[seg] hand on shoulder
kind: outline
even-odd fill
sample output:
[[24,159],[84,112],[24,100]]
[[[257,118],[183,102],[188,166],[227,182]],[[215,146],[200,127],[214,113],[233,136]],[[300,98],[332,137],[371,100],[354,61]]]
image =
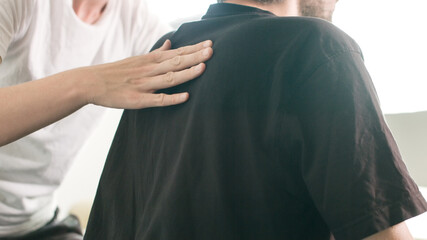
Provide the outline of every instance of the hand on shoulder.
[[168,39],[160,48],[148,54],[129,58],[117,62],[78,69],[75,73],[78,77],[78,84],[82,84],[86,103],[90,103],[107,107],[133,109],[173,105],[185,102],[189,98],[188,93],[181,93],[169,95],[154,93],[158,90],[172,87],[183,83],[193,79],[201,75],[205,69],[205,62],[213,55],[212,42],[208,40],[194,45],[171,50],[171,43]]

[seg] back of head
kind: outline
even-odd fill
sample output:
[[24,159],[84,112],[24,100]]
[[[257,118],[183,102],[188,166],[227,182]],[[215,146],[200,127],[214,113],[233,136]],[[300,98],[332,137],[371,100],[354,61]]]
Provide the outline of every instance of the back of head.
[[[251,1],[262,4],[266,4],[279,3],[285,1],[283,0],[251,0]],[[227,0],[217,0],[218,3],[222,3],[227,2]]]
[[338,0],[324,0],[320,1],[314,0],[217,0],[218,3],[233,3],[255,7],[263,9],[271,12],[278,16],[299,16],[314,17],[321,18],[328,21],[332,21],[332,16],[335,9],[335,6]]

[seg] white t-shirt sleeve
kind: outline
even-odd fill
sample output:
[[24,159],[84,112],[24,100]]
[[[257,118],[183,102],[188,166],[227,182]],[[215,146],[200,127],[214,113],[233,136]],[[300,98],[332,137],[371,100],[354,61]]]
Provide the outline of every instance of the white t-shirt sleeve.
[[28,0],[1,0],[0,5],[0,55],[2,59],[4,59],[8,48],[14,38],[18,35],[20,31],[24,30],[25,26],[29,21],[27,20],[31,18],[31,13],[34,7],[34,1]]
[[161,21],[157,16],[150,12],[145,1],[140,1],[138,10],[138,14],[134,15],[138,18],[134,22],[133,38],[132,55],[139,55],[148,53],[153,46],[157,41],[161,37],[173,29],[167,24]]

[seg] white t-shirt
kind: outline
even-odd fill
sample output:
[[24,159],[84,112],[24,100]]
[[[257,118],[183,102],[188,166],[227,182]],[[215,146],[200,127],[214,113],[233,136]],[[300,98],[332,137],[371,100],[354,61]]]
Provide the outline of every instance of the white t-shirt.
[[[3,62],[0,66],[0,88],[42,78],[69,69],[119,60],[129,56],[147,53],[156,40],[170,29],[147,11],[146,3],[141,0],[110,0],[99,21],[92,26],[82,22],[76,15],[72,7],[72,0],[0,0],[0,52]],[[41,227],[52,219],[56,206],[52,194],[58,187],[76,155],[101,117],[104,109],[94,106],[87,106],[70,116],[24,138],[0,148],[0,236],[22,235]]]

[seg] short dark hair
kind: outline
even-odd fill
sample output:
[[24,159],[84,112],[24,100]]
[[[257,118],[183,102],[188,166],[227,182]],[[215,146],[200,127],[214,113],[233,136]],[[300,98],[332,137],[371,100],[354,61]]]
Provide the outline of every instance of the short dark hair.
[[[252,1],[263,4],[268,4],[282,2],[285,0],[252,0]],[[222,3],[228,0],[217,0],[218,3]]]

